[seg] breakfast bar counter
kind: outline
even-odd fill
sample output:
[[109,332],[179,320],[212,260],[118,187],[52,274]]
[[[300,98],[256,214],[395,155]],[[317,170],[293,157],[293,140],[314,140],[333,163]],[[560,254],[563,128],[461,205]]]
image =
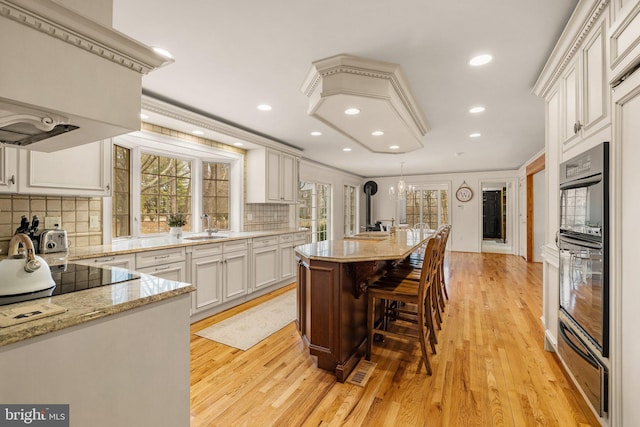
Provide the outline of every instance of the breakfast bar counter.
[[367,299],[365,295],[367,283],[381,276],[386,268],[395,262],[408,256],[433,235],[429,233],[423,234],[401,231],[391,235],[367,233],[342,240],[325,241],[298,246],[296,250],[298,265],[297,295],[298,299],[297,327],[316,362],[318,367],[335,373],[338,381],[344,382],[359,360],[362,346],[366,340]]

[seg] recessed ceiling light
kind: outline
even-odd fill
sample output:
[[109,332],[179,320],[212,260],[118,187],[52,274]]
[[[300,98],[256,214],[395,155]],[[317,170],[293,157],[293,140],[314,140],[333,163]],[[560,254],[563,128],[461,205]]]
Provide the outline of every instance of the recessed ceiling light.
[[235,144],[234,142],[234,146],[240,147],[244,145],[244,144],[240,142],[236,142]]
[[471,138],[477,138],[481,136],[481,134],[479,133],[472,133],[468,136]]
[[468,63],[472,66],[479,66],[484,65],[492,61],[493,57],[489,54],[482,54],[472,58]]
[[485,107],[481,106],[474,106],[476,107],[472,107],[469,111],[470,113],[475,114],[480,113],[485,111]]
[[379,136],[384,135],[384,132],[380,130],[376,130],[371,133],[371,135],[375,136]]
[[270,111],[272,110],[272,106],[268,104],[260,104],[256,107],[260,110],[263,111]]
[[204,135],[204,132],[200,130],[195,130],[191,132],[193,133],[191,134],[198,135]]
[[315,136],[321,136],[322,134],[322,132],[318,131],[312,131],[310,134],[310,135]]
[[153,47],[152,50],[159,55],[168,59],[174,59],[171,53],[167,50],[163,48],[157,47]]
[[457,157],[459,157],[465,154],[464,152],[456,152],[455,155]]
[[343,149],[344,152],[348,152],[352,151],[352,149],[348,147],[344,148]]
[[358,108],[352,107],[347,109],[343,112],[347,115],[356,115],[360,113],[360,111]]
[[401,148],[397,145],[391,145],[393,146],[389,146],[389,149],[395,150]]
[[141,113],[140,114],[140,119],[144,120],[149,118],[149,116],[145,114]]

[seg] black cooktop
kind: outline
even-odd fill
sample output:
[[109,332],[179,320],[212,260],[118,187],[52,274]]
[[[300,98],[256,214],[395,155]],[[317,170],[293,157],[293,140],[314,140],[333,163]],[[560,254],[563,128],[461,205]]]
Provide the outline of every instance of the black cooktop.
[[115,284],[132,280],[139,278],[141,276],[130,273],[126,270],[118,268],[112,268],[108,266],[93,266],[70,263],[65,265],[55,266],[50,266],[52,277],[56,284],[54,289],[52,295],[59,295],[102,286]]
[[56,284],[54,288],[49,290],[34,292],[18,295],[4,296],[0,297],[0,305],[12,304],[13,303],[69,293],[93,288],[120,283],[140,278],[140,276],[120,268],[112,268],[109,266],[94,266],[71,263],[55,266],[49,266],[53,279]]

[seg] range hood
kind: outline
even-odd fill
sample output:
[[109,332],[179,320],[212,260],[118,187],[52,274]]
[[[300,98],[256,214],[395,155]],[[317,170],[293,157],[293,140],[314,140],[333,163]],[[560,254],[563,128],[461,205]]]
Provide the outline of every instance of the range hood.
[[0,142],[28,148],[32,150],[49,152],[84,144],[139,130],[142,80],[142,75],[174,61],[155,52],[152,48],[134,40],[106,25],[107,18],[96,20],[60,4],[62,0],[0,0],[0,49],[3,53],[2,67],[0,67]]

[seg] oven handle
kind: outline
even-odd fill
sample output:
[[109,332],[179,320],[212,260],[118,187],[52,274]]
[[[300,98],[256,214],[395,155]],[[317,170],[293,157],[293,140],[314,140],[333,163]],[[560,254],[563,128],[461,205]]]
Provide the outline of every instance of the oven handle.
[[560,185],[560,190],[564,190],[569,189],[581,187],[587,187],[591,185],[596,184],[602,181],[602,174],[598,174],[593,176],[585,178],[575,180],[564,183]]
[[601,250],[602,248],[602,244],[600,243],[590,242],[582,240],[575,239],[562,234],[560,234],[559,238],[561,242],[563,242],[579,246],[586,247],[593,249],[596,249]]
[[566,333],[567,332],[581,342],[580,338],[575,335],[563,322],[559,322],[560,330],[562,337],[567,344],[580,356],[588,363],[595,368],[599,369],[599,365],[595,358],[589,353],[585,352],[569,339]]

